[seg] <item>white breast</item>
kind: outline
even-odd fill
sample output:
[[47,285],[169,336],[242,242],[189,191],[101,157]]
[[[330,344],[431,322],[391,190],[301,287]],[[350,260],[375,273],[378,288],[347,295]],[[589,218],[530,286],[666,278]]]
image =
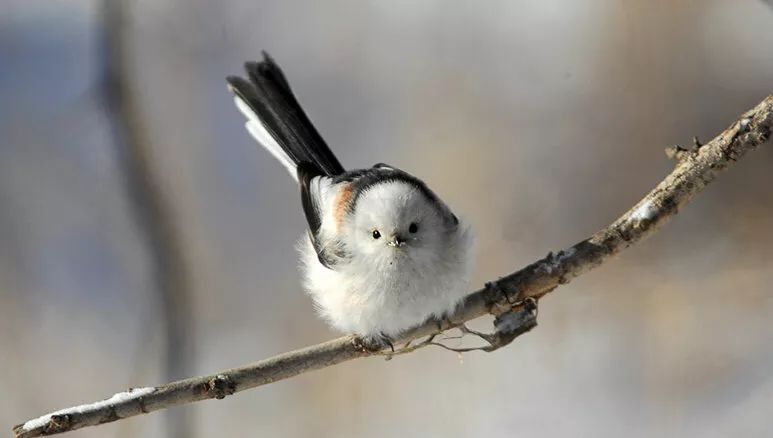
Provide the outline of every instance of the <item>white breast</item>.
[[303,235],[300,245],[305,288],[311,296],[320,315],[340,331],[371,337],[382,335],[393,337],[406,329],[419,324],[431,316],[440,317],[452,311],[469,291],[469,282],[472,266],[474,239],[469,227],[460,223],[457,231],[451,235],[448,250],[444,251],[442,263],[388,265],[376,263],[372,260],[354,260],[344,266],[328,269],[319,262],[316,253],[307,236]]

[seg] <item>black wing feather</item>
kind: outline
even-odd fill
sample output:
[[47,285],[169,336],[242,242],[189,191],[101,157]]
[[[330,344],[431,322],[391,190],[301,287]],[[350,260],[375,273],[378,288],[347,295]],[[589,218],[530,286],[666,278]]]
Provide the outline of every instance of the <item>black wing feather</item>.
[[319,168],[312,164],[307,162],[301,162],[297,169],[298,180],[300,185],[302,205],[309,228],[309,238],[317,254],[319,262],[324,266],[331,269],[337,258],[335,254],[330,254],[320,243],[318,239],[318,234],[322,223],[321,214],[311,189],[311,183],[314,178],[325,175]]
[[312,235],[316,236],[321,226],[322,221],[318,207],[315,203],[311,191],[311,182],[313,178],[323,175],[322,171],[311,163],[303,162],[297,168],[298,179],[300,187],[302,204],[305,215]]

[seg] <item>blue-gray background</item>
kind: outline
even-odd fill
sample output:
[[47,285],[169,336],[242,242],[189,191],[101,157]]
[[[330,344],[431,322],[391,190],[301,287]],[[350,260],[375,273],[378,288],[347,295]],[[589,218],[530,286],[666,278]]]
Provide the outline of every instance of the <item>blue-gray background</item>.
[[[421,176],[476,228],[479,238],[476,286],[583,238],[625,211],[671,169],[662,148],[712,137],[773,90],[773,9],[760,0],[625,1],[353,1],[349,2],[136,0],[128,2],[126,71],[151,150],[157,183],[164,193],[188,264],[195,354],[189,371],[200,374],[238,365],[335,336],[315,315],[297,280],[295,244],[304,227],[296,188],[280,166],[248,137],[223,81],[266,48],[281,63],[308,113],[346,166],[389,162]],[[656,236],[542,301],[539,328],[498,353],[457,355],[430,349],[387,362],[376,359],[352,362],[192,408],[190,418],[195,436],[453,436],[764,436],[769,433],[773,393],[773,227],[773,151],[769,145],[732,168]],[[146,241],[130,210],[121,160],[99,92],[103,60],[100,1],[0,0],[0,430],[44,412],[105,397],[128,387],[162,383],[164,336]],[[153,414],[71,434],[86,437],[165,436],[164,415]]]

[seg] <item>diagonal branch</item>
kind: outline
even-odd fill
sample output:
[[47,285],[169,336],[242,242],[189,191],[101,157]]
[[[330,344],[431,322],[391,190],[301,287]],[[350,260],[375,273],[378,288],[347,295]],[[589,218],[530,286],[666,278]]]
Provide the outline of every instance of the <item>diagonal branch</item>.
[[[396,354],[408,353],[429,345],[441,345],[435,339],[439,333],[459,326],[463,333],[477,334],[491,345],[480,349],[491,351],[507,344],[536,325],[536,314],[533,302],[557,287],[598,266],[624,249],[652,234],[717,176],[720,172],[768,139],[773,129],[773,95],[770,95],[706,145],[698,145],[693,149],[671,148],[670,156],[677,160],[676,168],[636,205],[610,225],[585,240],[555,254],[551,253],[519,271],[489,283],[482,289],[469,295],[457,312],[449,319],[428,321],[404,333],[394,343],[407,345],[393,352],[371,348],[356,336],[347,336],[266,359],[253,364],[207,376],[193,378],[148,388],[137,388],[117,394],[107,400],[50,413],[14,427],[15,436],[27,438],[58,433],[100,424],[200,400],[225,397],[234,393],[354,359],[377,355],[390,357]],[[485,314],[495,315],[495,333],[486,335],[470,331],[462,324]],[[411,346],[409,342],[427,337]]]

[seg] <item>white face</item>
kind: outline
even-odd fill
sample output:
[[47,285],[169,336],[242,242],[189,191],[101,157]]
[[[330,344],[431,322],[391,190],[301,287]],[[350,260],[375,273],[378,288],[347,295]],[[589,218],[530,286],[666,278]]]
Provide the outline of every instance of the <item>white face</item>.
[[453,230],[455,224],[444,217],[440,207],[430,202],[420,190],[410,184],[400,181],[391,181],[374,185],[361,194],[357,202],[355,211],[347,220],[348,247],[359,255],[375,258],[391,263],[396,260],[427,261],[426,258],[435,259],[444,248],[449,231]]

